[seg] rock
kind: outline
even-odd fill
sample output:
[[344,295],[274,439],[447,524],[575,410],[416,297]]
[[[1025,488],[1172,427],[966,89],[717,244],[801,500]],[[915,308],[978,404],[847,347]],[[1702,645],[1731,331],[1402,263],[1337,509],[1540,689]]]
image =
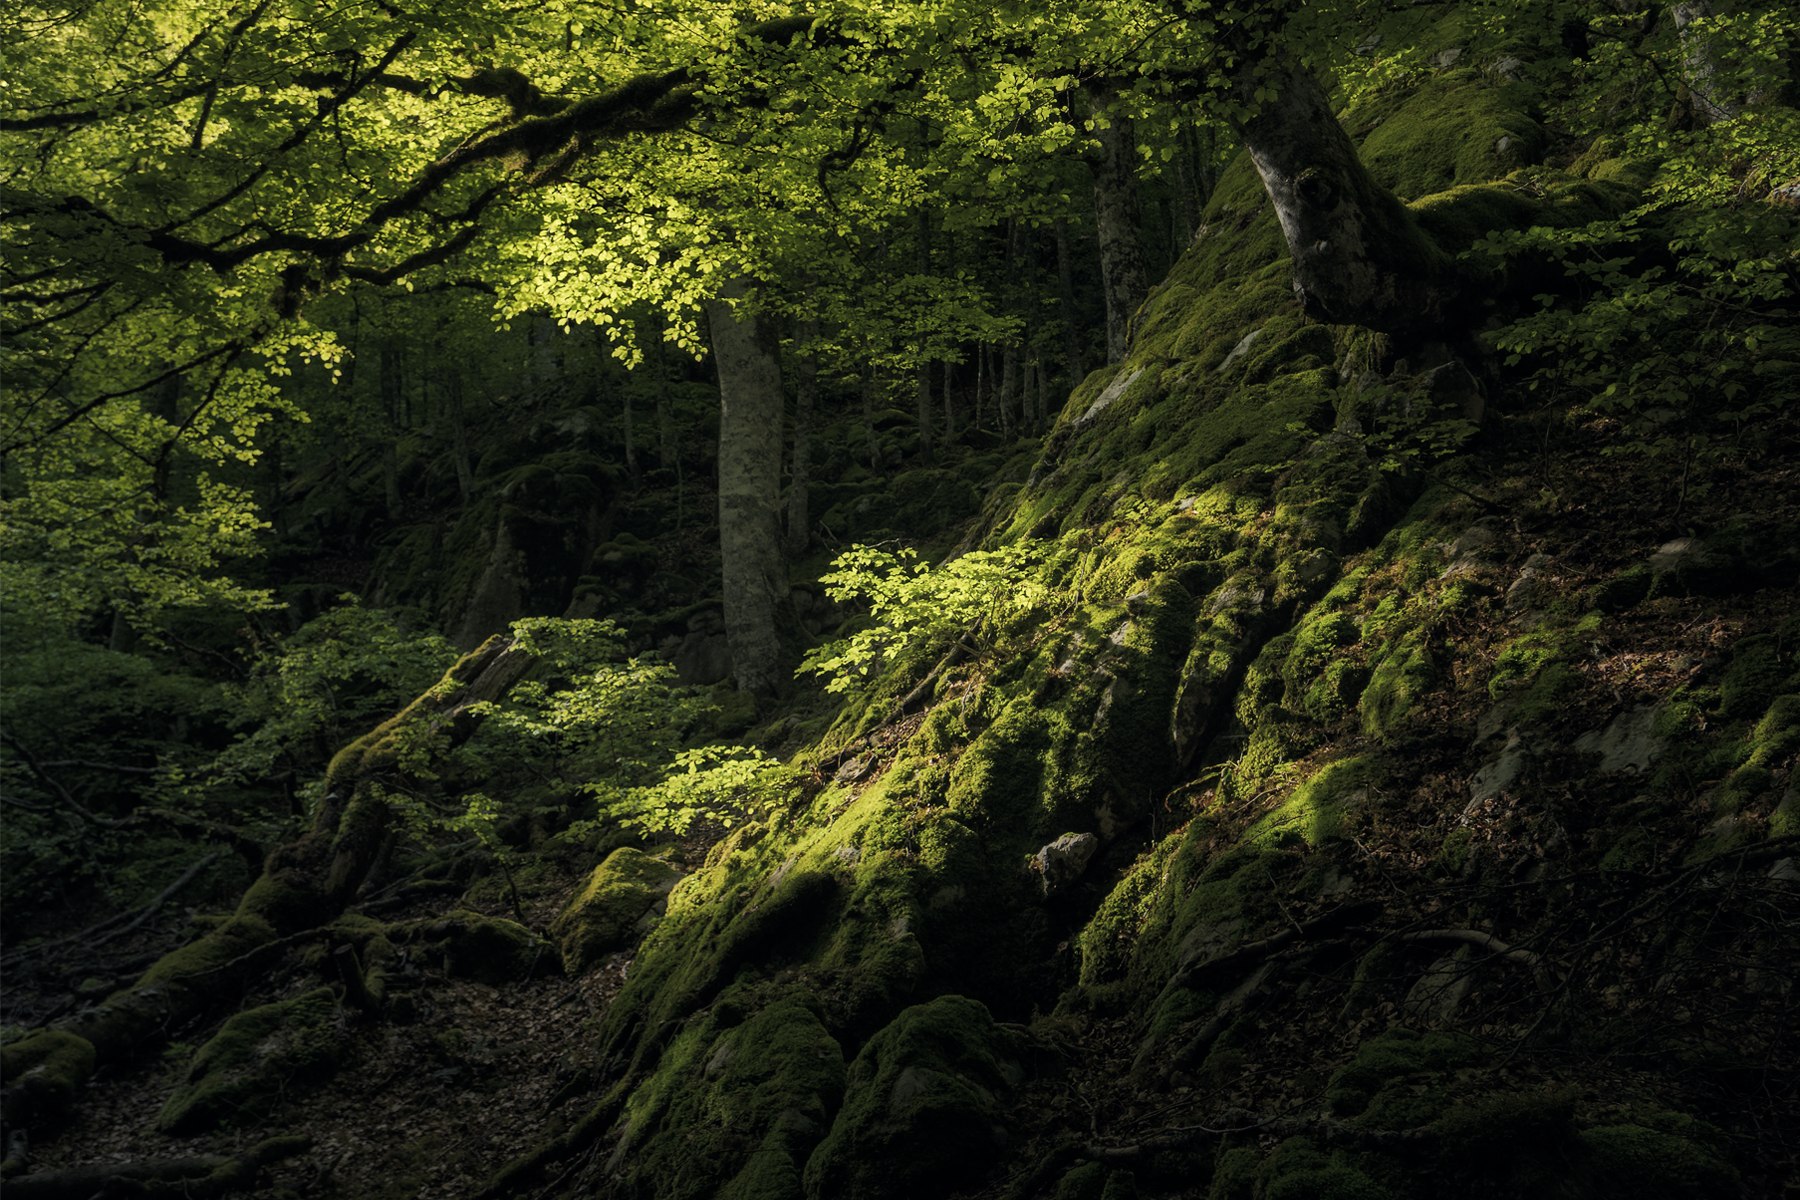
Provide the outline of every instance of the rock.
[[1485,409],[1484,395],[1479,382],[1461,361],[1452,360],[1422,373],[1418,380],[1436,407],[1455,407],[1462,418],[1476,424],[1481,422]]
[[1433,66],[1440,68],[1447,68],[1453,65],[1465,54],[1463,48],[1450,48],[1438,52],[1429,60]]
[[1496,61],[1492,68],[1494,72],[1504,79],[1511,81],[1517,81],[1521,76],[1522,61],[1515,57],[1507,56]]
[[251,1009],[233,1016],[194,1057],[185,1076],[156,1118],[156,1127],[161,1133],[187,1136],[205,1132],[225,1124],[250,1123],[267,1114],[293,1084],[319,1081],[336,1071],[341,1049],[338,1001],[330,989],[321,988],[292,999]]
[[878,761],[874,753],[865,753],[854,757],[842,764],[833,775],[834,781],[841,783],[854,783],[866,778],[876,767]]
[[1525,563],[1518,577],[1508,588],[1504,603],[1508,611],[1517,612],[1530,608],[1538,596],[1542,576],[1552,561],[1547,555],[1534,554]]
[[1538,747],[1526,741],[1527,734],[1516,726],[1507,730],[1508,740],[1499,758],[1476,772],[1471,781],[1471,798],[1463,811],[1464,816],[1471,815],[1483,802],[1496,797],[1525,778],[1541,752]]
[[1260,336],[1263,330],[1259,328],[1250,332],[1241,339],[1218,368],[1216,373],[1222,374],[1227,371],[1246,355]]
[[995,1025],[984,1004],[954,994],[907,1009],[871,1038],[848,1069],[843,1105],[828,1134],[805,1163],[804,1184],[808,1197],[856,1197],[860,1200],[911,1200],[915,1197],[948,1195],[984,1175],[1005,1149],[1007,1137],[998,1096],[1020,1078],[1021,1038]]
[[634,944],[640,934],[640,923],[683,877],[678,870],[631,847],[619,848],[591,872],[585,884],[550,926],[550,934],[560,947],[566,967],[573,973],[584,971],[606,955]]
[[1403,1008],[1412,1017],[1427,1024],[1449,1021],[1472,991],[1476,981],[1476,966],[1470,962],[1472,947],[1465,946],[1454,953],[1436,960],[1421,979],[1411,988],[1403,1002]]
[[1041,848],[1033,859],[1043,878],[1043,886],[1046,895],[1079,877],[1100,845],[1099,839],[1091,833],[1067,833]]
[[1080,423],[1085,424],[1090,422],[1125,393],[1143,372],[1145,367],[1129,372],[1122,372],[1109,384],[1081,418]]
[[1790,856],[1777,861],[1766,874],[1768,879],[1779,882],[1800,882],[1800,866],[1796,866],[1796,859]]
[[1608,772],[1630,769],[1641,773],[1647,771],[1666,746],[1664,740],[1654,737],[1653,731],[1657,709],[1653,706],[1639,706],[1617,716],[1605,729],[1583,733],[1573,744],[1572,749],[1584,753],[1597,753],[1603,755],[1599,771]]

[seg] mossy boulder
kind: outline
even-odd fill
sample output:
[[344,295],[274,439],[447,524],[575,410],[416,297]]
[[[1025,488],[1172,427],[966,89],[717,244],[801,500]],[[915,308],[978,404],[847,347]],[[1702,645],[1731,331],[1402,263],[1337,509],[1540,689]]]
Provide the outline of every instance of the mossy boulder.
[[1596,1194],[1610,1199],[1653,1195],[1671,1200],[1732,1200],[1742,1194],[1738,1171],[1720,1158],[1711,1143],[1718,1132],[1691,1117],[1673,1113],[1636,1114],[1633,1122],[1587,1129],[1580,1137],[1591,1157],[1594,1177],[1601,1182]]
[[430,942],[431,950],[442,957],[448,972],[494,986],[559,971],[563,965],[555,945],[542,939],[517,922],[460,908],[439,919],[424,923],[420,931]]
[[297,1084],[321,1081],[337,1068],[342,1046],[337,999],[329,989],[321,988],[291,999],[235,1014],[194,1057],[184,1077],[157,1117],[156,1128],[163,1133],[188,1136],[226,1125],[251,1122],[269,1113],[285,1092]]
[[584,885],[550,926],[550,934],[560,948],[566,969],[577,974],[598,962],[603,956],[633,944],[648,926],[647,920],[682,876],[675,868],[636,849],[627,847],[616,850],[591,872]]
[[995,1025],[986,1007],[965,997],[947,996],[905,1010],[869,1042],[849,1068],[844,1104],[830,1132],[806,1164],[804,1183],[809,1200],[882,1200],[946,1194],[978,1176],[1004,1151],[1007,1140],[998,1094],[1022,1080],[1020,1038]]

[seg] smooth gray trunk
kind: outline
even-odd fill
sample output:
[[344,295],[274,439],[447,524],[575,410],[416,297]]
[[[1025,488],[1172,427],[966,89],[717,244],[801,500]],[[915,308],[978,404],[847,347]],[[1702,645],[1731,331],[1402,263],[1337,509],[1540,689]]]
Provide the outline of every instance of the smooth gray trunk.
[[1063,346],[1065,365],[1071,390],[1080,384],[1085,377],[1081,359],[1074,295],[1072,261],[1066,218],[1057,217],[1054,226],[1059,293],[1059,308],[1063,329]]
[[1730,96],[1721,46],[1694,26],[1694,21],[1714,16],[1714,5],[1707,0],[1676,4],[1670,9],[1683,48],[1685,73],[1691,110],[1696,124],[1710,125],[1735,118],[1743,107]]
[[1280,219],[1293,261],[1293,290],[1307,316],[1323,322],[1360,325],[1383,333],[1411,332],[1441,325],[1463,292],[1452,263],[1418,228],[1408,208],[1391,192],[1372,181],[1312,72],[1288,59],[1264,58],[1264,74],[1257,75],[1255,57],[1244,57],[1233,80],[1234,98],[1250,106],[1258,86],[1278,90],[1255,117],[1236,126]]
[[[929,465],[933,456],[933,407],[931,363],[929,359],[921,359],[916,368],[917,381],[916,402],[920,449],[925,462]],[[931,272],[931,228],[929,211],[921,206],[916,215],[916,266],[921,279],[928,278]]]
[[441,406],[451,430],[453,463],[456,473],[460,497],[465,504],[471,500],[474,492],[474,475],[464,407],[463,386],[460,373],[453,369],[445,371],[440,380]]
[[748,279],[732,279],[706,307],[719,381],[721,407],[719,449],[719,515],[726,634],[739,689],[763,696],[774,694],[782,680],[775,605],[786,598],[787,586],[781,540],[779,507],[784,403],[778,341],[769,322],[733,306],[751,293]]
[[861,403],[871,470],[877,472],[882,471],[883,461],[874,421],[874,398],[875,384],[874,369],[871,361],[865,360],[862,365],[861,376]]
[[810,537],[810,517],[808,504],[811,422],[817,391],[817,365],[809,344],[818,338],[818,321],[809,319],[799,325],[795,339],[798,347],[795,358],[797,370],[793,444],[787,511],[788,522],[787,545],[790,555],[797,557],[804,552]]
[[379,353],[379,385],[388,425],[388,435],[382,448],[381,461],[387,515],[391,520],[401,517],[404,505],[399,483],[398,442],[403,434],[402,395],[403,382],[398,351],[390,345],[383,345]]
[[1142,248],[1142,222],[1136,190],[1136,151],[1132,120],[1114,107],[1103,92],[1089,90],[1091,109],[1097,121],[1105,121],[1105,127],[1094,130],[1099,150],[1090,161],[1093,170],[1101,272],[1107,319],[1108,363],[1122,362],[1128,354],[1131,323],[1148,290]]

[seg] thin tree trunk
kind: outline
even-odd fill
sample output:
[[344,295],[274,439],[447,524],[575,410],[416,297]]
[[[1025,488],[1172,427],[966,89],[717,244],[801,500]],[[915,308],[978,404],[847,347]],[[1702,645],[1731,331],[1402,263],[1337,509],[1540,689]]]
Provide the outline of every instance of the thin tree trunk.
[[1180,240],[1176,250],[1177,260],[1187,246],[1191,245],[1199,224],[1198,210],[1196,204],[1195,166],[1193,155],[1190,150],[1191,134],[1188,127],[1183,126],[1178,134],[1175,156],[1180,220]]
[[466,504],[471,501],[474,491],[474,478],[464,405],[463,381],[459,371],[452,368],[443,375],[441,383],[442,397],[441,404],[452,430],[452,453],[461,500]]
[[399,353],[391,344],[383,344],[379,353],[379,384],[388,431],[381,452],[382,473],[387,514],[391,520],[398,520],[402,514],[404,503],[399,484],[398,443],[402,435],[401,393],[403,385]]
[[675,468],[678,449],[669,397],[669,372],[664,345],[663,319],[658,315],[655,320],[647,356],[652,374],[655,416],[657,426],[659,467],[668,470]]
[[[924,463],[928,465],[933,461],[932,378],[931,361],[922,357],[916,368],[917,381],[916,402],[920,449]],[[917,269],[922,281],[931,275],[931,228],[929,211],[921,205],[915,220]]]
[[873,396],[875,388],[873,363],[866,358],[862,364],[861,381],[861,403],[871,470],[878,472],[882,471],[883,462],[874,422]]
[[1701,33],[1693,23],[1714,16],[1711,0],[1693,0],[1673,5],[1671,12],[1684,52],[1684,62],[1690,110],[1696,125],[1707,126],[1734,118],[1742,107],[1730,97],[1723,79],[1725,68],[1721,47]]
[[796,335],[796,406],[794,420],[794,436],[787,510],[788,521],[787,546],[790,556],[797,557],[804,553],[810,537],[810,516],[808,507],[811,425],[817,390],[817,363],[811,345],[818,337],[818,320],[806,320],[799,325]]
[[739,689],[762,697],[774,694],[783,678],[776,629],[776,606],[788,595],[779,513],[784,400],[777,338],[771,322],[738,307],[751,292],[748,279],[731,280],[706,307],[719,379],[721,405],[719,512],[726,634]]
[[945,444],[954,444],[956,433],[953,392],[953,362],[947,357],[942,364],[943,378],[944,438]]
[[1059,310],[1063,332],[1063,346],[1065,365],[1071,390],[1078,386],[1085,377],[1080,355],[1079,334],[1075,311],[1073,272],[1066,218],[1057,217],[1054,227],[1059,293]]
[[[1002,436],[1009,441],[1014,437],[1014,408],[1018,387],[1019,365],[1019,335],[1008,338],[1003,350],[997,399],[998,420]],[[1015,313],[1021,306],[1018,295],[1023,262],[1023,222],[1016,217],[1009,220],[1004,274],[1006,303]]]
[[1121,362],[1128,356],[1132,321],[1147,292],[1142,243],[1142,223],[1136,191],[1136,153],[1133,123],[1098,89],[1089,90],[1092,113],[1106,125],[1094,131],[1100,148],[1092,161],[1102,284],[1106,302],[1109,364]]

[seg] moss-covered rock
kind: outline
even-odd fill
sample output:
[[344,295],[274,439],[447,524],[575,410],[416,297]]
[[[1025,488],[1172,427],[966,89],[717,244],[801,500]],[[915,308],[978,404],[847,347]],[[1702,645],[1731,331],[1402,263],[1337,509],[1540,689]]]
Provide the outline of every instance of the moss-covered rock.
[[998,1094],[1023,1079],[1019,1038],[995,1025],[985,1006],[960,996],[948,996],[904,1011],[866,1045],[849,1068],[843,1107],[827,1136],[807,1163],[803,1181],[810,1200],[887,1200],[946,1193],[978,1176],[1005,1148],[1007,1136]]
[[680,871],[629,846],[616,850],[589,874],[587,880],[552,924],[549,933],[560,948],[565,968],[577,974],[598,962],[605,955],[633,944],[649,926],[646,920],[681,877]]
[[196,1053],[185,1075],[157,1117],[156,1126],[162,1132],[186,1136],[210,1130],[224,1124],[254,1122],[271,1111],[287,1088],[327,1078],[337,1067],[342,1047],[337,999],[329,989],[320,988],[295,998],[242,1012],[229,1019],[214,1038]]

